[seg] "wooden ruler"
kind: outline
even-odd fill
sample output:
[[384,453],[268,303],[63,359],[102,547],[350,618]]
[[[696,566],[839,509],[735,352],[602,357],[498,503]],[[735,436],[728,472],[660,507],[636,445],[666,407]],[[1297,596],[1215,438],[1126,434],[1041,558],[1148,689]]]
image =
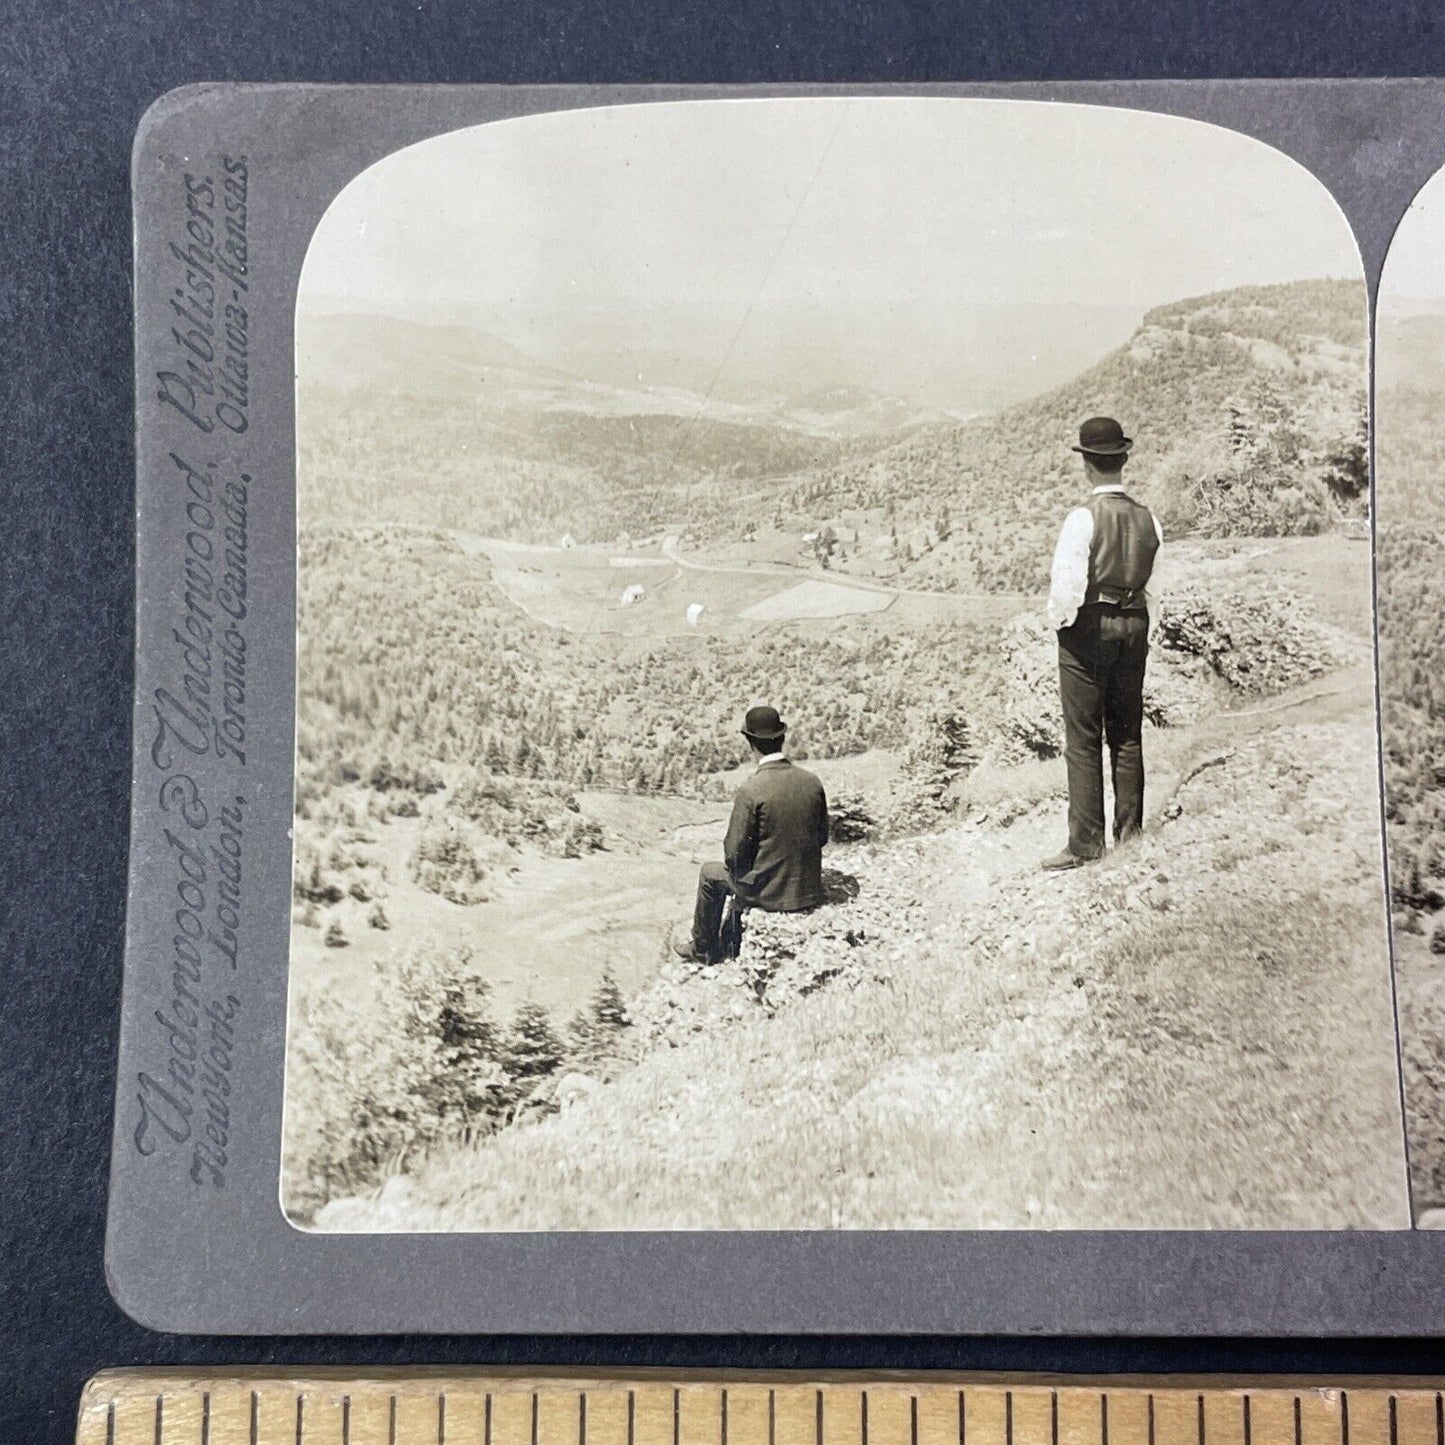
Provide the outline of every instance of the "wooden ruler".
[[294,1375],[120,1371],[99,1375],[87,1386],[80,1412],[77,1445],[1445,1445],[1445,1380],[1142,1377],[1075,1377],[845,1374],[807,1375],[694,1374],[682,1379],[661,1371],[602,1377],[530,1374],[318,1370]]

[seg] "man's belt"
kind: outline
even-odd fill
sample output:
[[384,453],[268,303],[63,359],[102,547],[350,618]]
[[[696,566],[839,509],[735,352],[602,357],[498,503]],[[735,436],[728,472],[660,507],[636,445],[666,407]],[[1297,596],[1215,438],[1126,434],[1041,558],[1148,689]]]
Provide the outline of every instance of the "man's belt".
[[1147,609],[1147,599],[1145,587],[1130,589],[1100,584],[1088,589],[1084,599],[1085,603],[1105,603],[1126,610]]

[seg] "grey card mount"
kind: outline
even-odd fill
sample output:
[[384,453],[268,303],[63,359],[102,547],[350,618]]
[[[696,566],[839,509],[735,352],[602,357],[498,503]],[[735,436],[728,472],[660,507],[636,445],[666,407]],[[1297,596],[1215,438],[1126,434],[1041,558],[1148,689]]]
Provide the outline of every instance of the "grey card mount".
[[107,1264],[116,1298],[147,1325],[206,1332],[1433,1333],[1444,1301],[1445,858],[1437,832],[1442,494],[1430,471],[1445,379],[1444,81],[1214,82],[966,86],[540,88],[199,85],[158,100],[134,146],[138,597],[130,893]]

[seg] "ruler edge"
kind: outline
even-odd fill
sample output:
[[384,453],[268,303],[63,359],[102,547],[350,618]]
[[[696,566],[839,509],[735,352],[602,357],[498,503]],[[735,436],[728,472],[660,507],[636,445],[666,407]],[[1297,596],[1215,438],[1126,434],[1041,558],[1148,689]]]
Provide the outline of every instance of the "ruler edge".
[[492,1394],[532,1395],[534,1420],[538,1395],[576,1392],[585,1403],[588,1391],[634,1386],[641,1389],[717,1389],[722,1396],[725,1422],[727,1386],[814,1389],[852,1389],[866,1402],[871,1389],[957,1392],[961,1410],[967,1392],[1011,1396],[1014,1390],[1052,1397],[1056,1414],[1061,1393],[1097,1395],[1104,1401],[1148,1397],[1151,1445],[1155,1396],[1197,1398],[1202,1433],[1206,1399],[1245,1401],[1246,1441],[1250,1398],[1294,1399],[1296,1443],[1301,1399],[1312,1396],[1343,1412],[1350,1395],[1388,1403],[1391,1445],[1396,1445],[1395,1409],[1398,1399],[1432,1400],[1438,1423],[1445,1398],[1445,1375],[1088,1374],[906,1370],[753,1371],[742,1369],[671,1370],[666,1367],[615,1368],[583,1373],[569,1367],[324,1366],[277,1369],[258,1367],[115,1367],[96,1372],[85,1384],[76,1412],[74,1438],[78,1445],[95,1440],[97,1427],[112,1441],[116,1405],[139,1398],[155,1400],[157,1442],[165,1403],[208,1398],[211,1389],[233,1387],[257,1394],[295,1394],[299,1443],[301,1400],[316,1391],[333,1394],[338,1386],[391,1395],[394,1410],[397,1397],[447,1396],[449,1387],[485,1394],[490,1407]]
[[1147,1392],[1336,1394],[1344,1391],[1375,1394],[1425,1393],[1445,1395],[1445,1374],[1283,1374],[1233,1372],[1205,1373],[1081,1373],[907,1369],[797,1369],[755,1370],[740,1368],[601,1367],[587,1371],[568,1366],[403,1365],[351,1366],[317,1365],[278,1368],[265,1366],[147,1366],[106,1368],[90,1376],[81,1393],[81,1411],[102,1405],[124,1393],[177,1394],[229,1385],[289,1389],[350,1383],[360,1386],[420,1386],[449,1381],[466,1388],[487,1383],[505,1391],[606,1389],[633,1384],[641,1388],[730,1386],[884,1388],[913,1386],[922,1388],[1080,1390],[1099,1393]]

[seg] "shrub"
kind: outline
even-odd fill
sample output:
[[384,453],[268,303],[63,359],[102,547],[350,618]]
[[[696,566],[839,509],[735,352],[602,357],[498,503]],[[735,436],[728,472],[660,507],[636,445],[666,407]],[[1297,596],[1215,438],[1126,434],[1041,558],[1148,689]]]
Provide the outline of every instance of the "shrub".
[[458,787],[451,800],[450,811],[471,823],[487,835],[515,848],[529,844],[555,856],[578,857],[605,847],[603,831],[595,821],[582,818],[576,796],[566,786],[535,779],[504,779],[484,774]]
[[836,843],[848,843],[865,841],[872,837],[877,827],[878,820],[872,805],[864,795],[856,791],[844,791],[833,796],[829,802],[830,840]]
[[429,1117],[435,1119],[438,1132],[450,1123],[470,1130],[495,1123],[505,1102],[507,1078],[503,1065],[501,1039],[490,1009],[490,986],[472,970],[472,953],[467,947],[444,953],[416,950],[407,955],[398,972],[398,985],[406,1009],[404,1033],[430,1067],[422,1089]]
[[298,849],[293,872],[293,895],[296,899],[316,904],[332,905],[340,901],[343,896],[343,890],[337,882],[323,872],[319,853]]
[[968,720],[962,712],[952,709],[933,709],[914,732],[904,753],[904,767],[909,774],[941,794],[958,778],[971,770],[979,759]]
[[569,1029],[570,1059],[580,1067],[591,1072],[607,1072],[606,1066],[625,1055],[627,1030],[632,1026],[631,1016],[620,987],[610,968],[605,968],[587,1005],[576,1014]]
[[1430,936],[1429,948],[1431,953],[1435,955],[1445,955],[1445,920],[1436,924]]
[[485,901],[487,896],[482,886],[486,871],[466,837],[456,828],[437,826],[424,831],[415,848],[409,865],[410,877],[421,887],[459,905],[466,906]]
[[566,1050],[562,1040],[553,1027],[548,1013],[542,1005],[530,1000],[521,1005],[515,1014],[502,1051],[502,1059],[507,1073],[522,1094],[526,1094],[529,1085],[555,1072],[566,1056]]
[[601,825],[594,820],[577,817],[568,817],[562,821],[552,836],[550,850],[565,858],[577,858],[594,851],[602,851],[605,847],[605,838]]
[[367,785],[376,792],[386,793],[396,790],[402,790],[425,796],[442,790],[445,786],[444,781],[434,770],[411,764],[395,765],[383,757],[371,770],[367,778]]
[[368,915],[368,924],[371,928],[379,930],[389,930],[391,926],[390,920],[381,903],[378,899],[374,904]]
[[1162,649],[1201,659],[1236,692],[1256,696],[1273,694],[1327,671],[1337,660],[1329,638],[1290,592],[1258,584],[1246,591],[1221,587],[1207,592],[1184,588],[1166,595],[1158,625],[1158,642]]
[[489,986],[472,972],[470,952],[421,950],[378,965],[384,1007],[370,1028],[360,1029],[341,1001],[323,1001],[297,1022],[288,1055],[283,1186],[287,1211],[304,1219],[330,1199],[357,1192],[404,1168],[409,1158],[443,1138],[464,1140],[497,1128],[510,1104],[509,1079],[501,1064],[498,1031],[490,1011]]
[[1323,480],[1336,504],[1345,515],[1364,516],[1368,504],[1369,480],[1368,419],[1363,412],[1356,428],[1349,436],[1339,440],[1328,449],[1324,464]]

